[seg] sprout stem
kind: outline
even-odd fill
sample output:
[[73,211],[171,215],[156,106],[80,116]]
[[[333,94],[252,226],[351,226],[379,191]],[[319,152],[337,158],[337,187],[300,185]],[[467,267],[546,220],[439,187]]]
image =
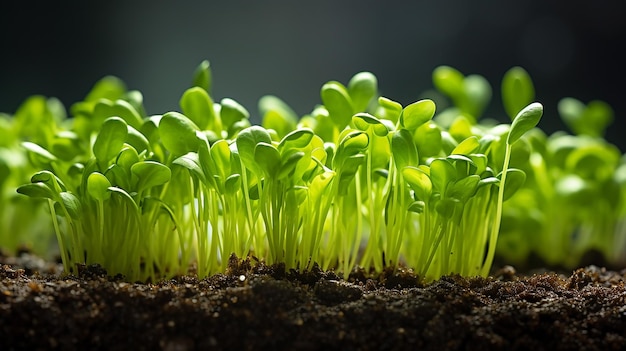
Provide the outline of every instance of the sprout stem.
[[503,168],[498,193],[498,197],[496,207],[496,215],[489,239],[489,243],[487,255],[480,274],[485,277],[488,276],[490,270],[493,262],[499,232],[501,223],[502,209],[506,181],[506,177],[510,160],[511,150],[511,145],[506,143],[505,154]]

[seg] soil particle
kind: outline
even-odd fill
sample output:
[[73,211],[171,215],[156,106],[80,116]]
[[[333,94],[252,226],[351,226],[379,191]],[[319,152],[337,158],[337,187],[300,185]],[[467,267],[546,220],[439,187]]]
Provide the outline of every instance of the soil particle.
[[77,276],[61,276],[58,264],[37,261],[25,254],[18,257],[0,257],[0,350],[201,350],[264,349],[287,350],[529,350],[626,350],[626,271],[616,272],[593,266],[577,269],[569,275],[550,273],[526,275],[517,272],[511,267],[504,267],[489,278],[467,278],[448,276],[423,286],[412,272],[399,269],[378,274],[357,269],[345,280],[316,266],[306,272],[287,270],[282,266],[267,266],[255,261],[231,259],[228,272],[200,280],[189,275],[155,283],[128,283],[117,277],[110,278],[99,266],[81,267]]
[[323,279],[315,284],[314,289],[315,297],[323,304],[330,306],[346,302],[354,301],[360,299],[362,296],[362,288],[346,282],[334,280],[327,280]]

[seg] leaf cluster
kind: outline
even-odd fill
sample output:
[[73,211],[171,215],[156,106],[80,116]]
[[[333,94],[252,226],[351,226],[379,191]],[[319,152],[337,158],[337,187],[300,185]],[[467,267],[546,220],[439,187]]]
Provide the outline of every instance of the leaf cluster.
[[[572,268],[578,266],[585,255],[594,251],[600,254],[608,265],[618,266],[626,263],[626,232],[623,225],[626,212],[624,171],[626,167],[620,150],[603,138],[606,129],[615,117],[609,105],[599,100],[592,101],[586,104],[574,98],[562,98],[557,107],[558,115],[572,132],[560,131],[548,136],[540,130],[534,130],[524,139],[524,158],[516,165],[527,174],[527,181],[514,198],[505,204],[499,252],[512,263],[523,265],[531,253],[539,257],[548,265]],[[532,81],[526,72],[518,68],[506,77],[504,83],[526,87],[527,94],[516,94],[533,100]]]
[[[595,247],[617,258],[617,250],[600,233],[611,236],[626,213],[623,203],[626,178],[620,152],[600,137],[613,117],[609,107],[597,101],[586,105],[574,99],[563,99],[558,110],[575,135],[557,133],[549,137],[537,128],[544,106],[534,101],[534,88],[528,74],[518,66],[505,73],[502,83],[502,102],[511,124],[497,123],[482,116],[492,96],[492,87],[479,75],[466,76],[447,65],[433,71],[433,86],[453,103],[439,112],[434,99],[423,98],[405,106],[379,94],[378,81],[371,72],[359,72],[345,84],[332,80],[321,87],[318,105],[301,117],[276,95],[261,98],[255,116],[232,98],[213,99],[211,66],[205,60],[195,70],[191,86],[180,96],[180,110],[148,116],[140,92],[127,89],[118,78],[106,77],[96,83],[85,99],[70,106],[68,119],[56,99],[43,99],[2,122],[3,131],[13,127],[25,131],[1,140],[24,159],[20,171],[31,176],[12,178],[14,162],[0,161],[1,185],[30,197],[37,204],[48,204],[50,220],[66,270],[72,273],[78,264],[100,263],[112,274],[123,274],[130,280],[151,281],[189,272],[193,264],[200,278],[225,270],[230,255],[257,257],[271,263],[283,262],[287,268],[307,270],[315,263],[348,275],[357,264],[378,271],[404,263],[428,281],[450,273],[487,276],[496,254],[523,260],[534,250],[556,261],[577,258],[570,252]],[[553,249],[555,244],[564,247],[565,254]],[[560,237],[548,234],[563,231]],[[250,123],[257,116],[260,124]]]

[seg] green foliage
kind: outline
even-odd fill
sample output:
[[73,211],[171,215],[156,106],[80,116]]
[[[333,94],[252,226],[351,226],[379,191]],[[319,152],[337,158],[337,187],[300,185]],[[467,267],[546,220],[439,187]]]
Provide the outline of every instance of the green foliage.
[[[274,96],[264,96],[258,103],[261,125],[251,125],[249,111],[232,98],[214,99],[211,94],[212,85],[210,64],[203,60],[193,75],[192,85],[180,97],[180,110],[149,116],[145,112],[141,93],[127,90],[120,80],[109,76],[96,83],[85,99],[72,105],[69,120],[57,100],[34,97],[12,117],[1,118],[0,175],[3,196],[20,200],[18,205],[2,200],[3,211],[29,211],[26,206],[48,207],[48,219],[35,222],[51,224],[66,271],[75,273],[77,264],[99,263],[111,274],[124,274],[129,281],[153,281],[187,273],[194,262],[199,278],[224,271],[231,255],[242,257],[253,255],[270,263],[284,263],[287,269],[310,269],[315,262],[325,269],[337,269],[346,278],[357,264],[378,271],[404,264],[414,269],[426,282],[454,272],[467,276],[488,275],[496,252],[504,252],[516,240],[498,242],[500,230],[512,239],[526,234],[523,230],[542,231],[548,221],[542,206],[555,210],[565,202],[588,212],[569,212],[563,220],[571,234],[577,227],[575,217],[592,220],[594,213],[585,199],[595,195],[594,205],[621,209],[611,220],[626,217],[621,198],[626,192],[626,166],[616,172],[621,154],[599,139],[611,114],[596,102],[587,106],[567,100],[558,107],[579,137],[556,135],[548,138],[535,128],[543,113],[543,105],[534,102],[534,89],[526,71],[517,67],[506,73],[502,85],[503,104],[513,123],[498,125],[480,120],[491,97],[491,87],[481,75],[465,75],[444,65],[433,72],[433,85],[453,102],[453,106],[439,112],[433,100],[424,99],[405,105],[378,95],[378,79],[370,72],[356,73],[346,85],[333,80],[321,86],[319,103],[310,113],[300,117],[285,102]],[[524,253],[512,256],[521,259],[536,246],[527,240]],[[592,236],[579,246],[601,243]],[[0,244],[15,247],[3,234]]]
[[[528,109],[526,118],[516,125],[514,120],[508,140],[520,139],[515,131],[516,127],[530,132],[520,140],[526,142],[525,162],[519,163],[527,179],[510,201],[506,201],[502,218],[503,224],[498,252],[512,263],[524,265],[532,252],[549,265],[571,269],[579,265],[585,255],[593,250],[601,254],[608,265],[619,266],[626,263],[626,254],[624,247],[626,232],[623,228],[626,212],[624,187],[626,183],[618,176],[623,163],[620,150],[602,138],[605,129],[612,120],[613,112],[606,103],[595,101],[586,105],[574,98],[564,98],[559,102],[558,110],[563,120],[576,135],[558,132],[548,137],[537,129],[531,130],[538,113]],[[523,86],[532,87],[529,77],[523,77],[524,84],[518,84],[517,96],[523,95]]]
[[614,116],[612,108],[605,102],[597,100],[589,102],[587,105],[576,99],[572,98],[563,98],[558,105],[558,110],[563,120],[575,135],[587,135],[593,137],[602,137],[606,128],[612,123]]
[[[56,165],[57,160],[66,159],[75,145],[75,135],[63,132],[62,125],[66,119],[65,109],[58,100],[41,96],[32,96],[22,103],[13,115],[0,114],[0,247],[10,253],[15,253],[21,247],[27,247],[43,257],[50,258],[54,253],[54,239],[52,227],[46,208],[46,200],[29,200],[15,192],[16,187],[29,181],[31,175],[41,167],[51,167]],[[51,149],[54,154],[46,150]]]
[[210,62],[207,60],[203,60],[198,66],[194,72],[192,86],[194,87],[198,87],[204,90],[210,94],[212,85],[212,72],[210,68]]
[[465,76],[457,70],[448,66],[438,66],[433,73],[433,83],[436,88],[451,99],[456,107],[464,114],[473,120],[475,120],[480,117],[491,99],[492,93],[491,87],[484,77],[477,75],[471,75]]
[[502,86],[501,90],[503,103],[507,115],[512,119],[526,106],[532,102],[535,97],[534,86],[530,77],[524,69],[520,67],[513,67],[505,73],[502,82]]

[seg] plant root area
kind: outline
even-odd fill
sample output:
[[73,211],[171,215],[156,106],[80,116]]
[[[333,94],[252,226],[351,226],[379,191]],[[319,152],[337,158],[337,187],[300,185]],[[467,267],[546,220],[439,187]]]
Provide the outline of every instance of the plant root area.
[[429,284],[421,285],[412,273],[401,269],[376,275],[355,269],[347,281],[333,273],[314,268],[307,272],[286,271],[284,267],[231,259],[227,273],[199,280],[191,276],[183,276],[157,283],[128,283],[118,278],[110,278],[99,266],[83,267],[77,275],[61,275],[59,265],[45,262],[27,253],[16,257],[0,257],[0,350],[320,350],[516,350],[626,350],[626,271],[618,272],[592,266],[575,270],[570,276],[550,272],[519,274],[511,267],[505,267],[488,278],[467,278],[447,276]]

